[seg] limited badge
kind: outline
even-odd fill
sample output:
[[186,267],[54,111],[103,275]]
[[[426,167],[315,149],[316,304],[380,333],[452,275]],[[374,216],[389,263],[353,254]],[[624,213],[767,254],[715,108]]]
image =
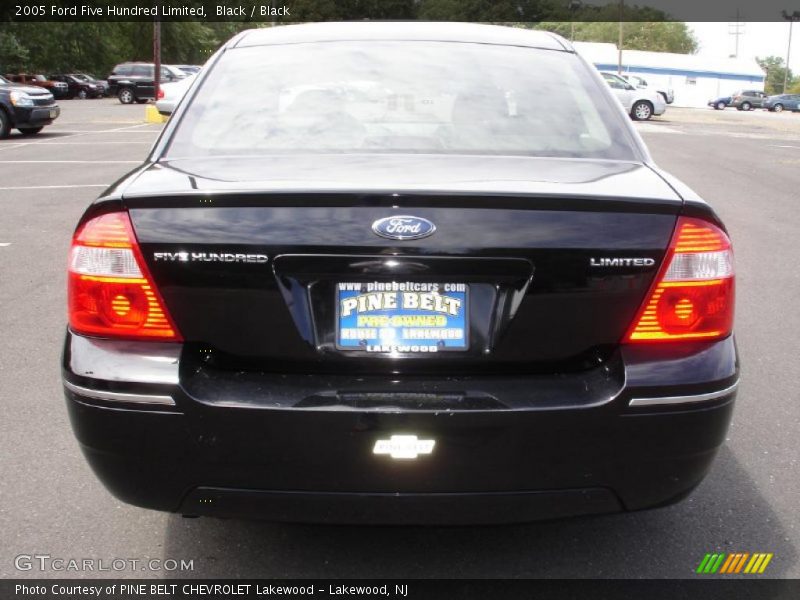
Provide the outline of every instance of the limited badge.
[[420,439],[415,435],[393,435],[388,439],[380,439],[376,441],[372,452],[377,455],[387,455],[394,459],[415,459],[422,455],[430,455],[433,451],[435,444],[435,440],[429,439]]

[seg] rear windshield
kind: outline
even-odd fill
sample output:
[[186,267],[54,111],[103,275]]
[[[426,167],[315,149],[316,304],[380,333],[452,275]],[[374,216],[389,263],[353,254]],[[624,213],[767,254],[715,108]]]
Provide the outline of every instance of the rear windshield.
[[608,103],[585,65],[572,53],[517,47],[466,43],[393,41],[389,42],[333,42],[239,48],[226,51],[211,70],[171,138],[167,156],[171,158],[297,153],[409,153],[513,155],[635,159],[635,153],[621,122],[621,113]]

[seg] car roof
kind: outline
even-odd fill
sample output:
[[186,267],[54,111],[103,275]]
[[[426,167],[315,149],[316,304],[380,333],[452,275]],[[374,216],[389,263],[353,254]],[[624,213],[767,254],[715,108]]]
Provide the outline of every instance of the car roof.
[[377,41],[381,40],[404,41],[428,41],[461,42],[518,46],[574,52],[572,46],[563,38],[553,33],[523,28],[464,23],[422,22],[326,22],[280,26],[248,30],[231,40],[228,48],[311,42],[350,41]]

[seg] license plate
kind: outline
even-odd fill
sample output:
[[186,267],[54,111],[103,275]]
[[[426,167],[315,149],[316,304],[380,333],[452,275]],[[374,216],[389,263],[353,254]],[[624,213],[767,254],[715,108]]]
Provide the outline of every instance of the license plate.
[[342,350],[395,354],[432,353],[446,351],[462,351],[468,349],[468,284],[453,282],[447,283],[393,282],[342,282],[337,285],[337,347]]
[[56,109],[52,109],[49,111],[49,115],[51,119],[53,119],[57,117],[58,113]]

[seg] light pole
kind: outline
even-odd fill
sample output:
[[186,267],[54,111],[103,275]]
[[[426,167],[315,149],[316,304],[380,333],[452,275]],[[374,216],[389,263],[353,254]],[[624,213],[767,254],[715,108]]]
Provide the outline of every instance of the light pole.
[[571,0],[568,5],[568,9],[570,10],[571,14],[571,20],[570,37],[570,41],[574,41],[575,31],[575,16],[578,11],[582,8],[582,2],[579,0]]
[[800,21],[800,12],[796,11],[790,14],[783,10],[782,15],[784,19],[789,21],[789,34],[787,50],[787,54],[784,74],[783,91],[784,95],[787,91],[790,58],[793,23],[796,21]]
[[154,97],[156,101],[158,100],[161,77],[161,22],[158,16],[155,18],[153,30],[153,44],[154,66]]
[[623,42],[623,18],[624,0],[619,0],[619,23],[618,46],[618,75],[621,75],[622,71],[622,64]]

